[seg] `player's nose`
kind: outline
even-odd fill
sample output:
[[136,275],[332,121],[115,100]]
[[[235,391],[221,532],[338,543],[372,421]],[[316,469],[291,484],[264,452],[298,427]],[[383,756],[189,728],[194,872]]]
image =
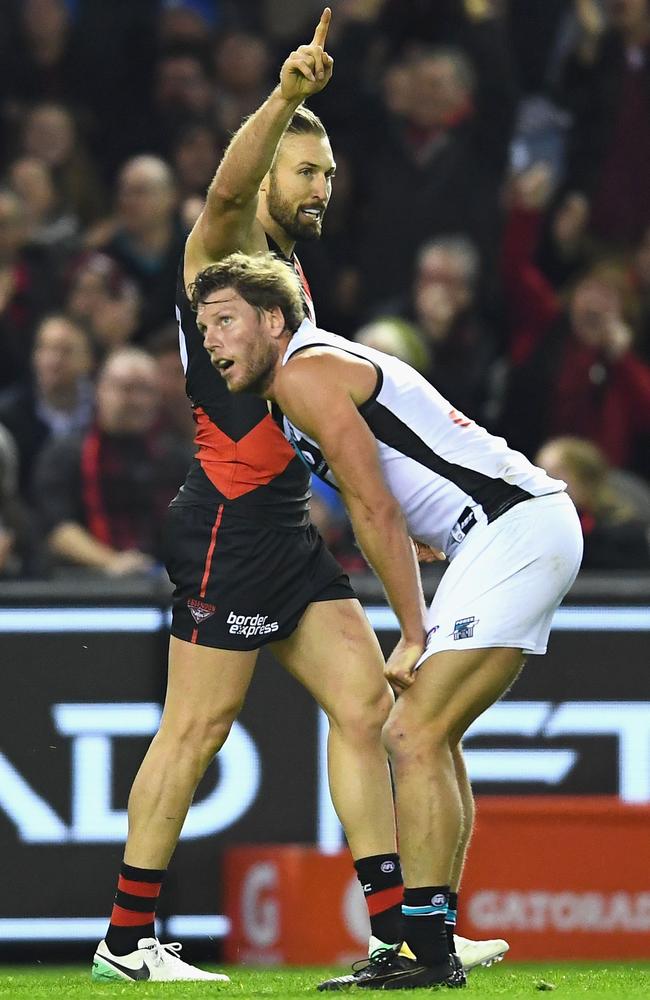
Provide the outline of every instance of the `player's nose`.
[[328,186],[327,181],[324,175],[316,175],[312,181],[311,194],[313,198],[318,200],[318,203],[324,206],[327,205],[328,197]]
[[220,335],[218,327],[208,326],[204,336],[204,344],[207,349],[211,351],[223,347],[223,339]]

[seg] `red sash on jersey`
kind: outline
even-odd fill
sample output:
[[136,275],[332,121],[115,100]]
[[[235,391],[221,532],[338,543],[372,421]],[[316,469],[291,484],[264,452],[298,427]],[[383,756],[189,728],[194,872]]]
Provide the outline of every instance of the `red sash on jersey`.
[[296,255],[293,254],[291,261],[302,286],[305,293],[305,297],[309,312],[309,317],[314,324],[316,324],[315,310],[311,290],[301,265]]

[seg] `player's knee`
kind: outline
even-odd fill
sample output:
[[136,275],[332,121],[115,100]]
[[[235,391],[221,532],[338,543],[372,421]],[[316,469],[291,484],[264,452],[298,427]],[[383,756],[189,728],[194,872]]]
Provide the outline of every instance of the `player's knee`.
[[398,767],[409,766],[417,766],[431,760],[442,747],[448,753],[448,735],[442,726],[434,725],[422,726],[420,721],[410,718],[408,712],[393,711],[382,729],[382,738],[383,744],[394,766]]
[[216,718],[208,717],[201,719],[195,728],[194,743],[198,751],[209,760],[224,744],[230,732],[235,717],[229,716]]
[[191,756],[199,762],[208,762],[224,744],[237,714],[228,712],[223,714],[187,715],[170,720],[163,719],[159,735],[171,747],[173,752],[183,757]]
[[331,724],[356,742],[380,742],[382,729],[388,717],[393,704],[393,698],[387,686],[365,701],[346,699],[330,713]]

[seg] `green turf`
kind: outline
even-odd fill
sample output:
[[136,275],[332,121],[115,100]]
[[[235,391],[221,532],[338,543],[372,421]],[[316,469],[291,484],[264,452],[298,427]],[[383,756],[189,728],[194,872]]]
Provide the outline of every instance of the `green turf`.
[[[89,969],[30,966],[8,968],[0,966],[0,998],[7,1000],[100,1000],[117,997],[162,998],[169,1000],[204,997],[245,998],[279,997],[285,999],[316,997],[315,985],[323,978],[341,971],[329,969],[264,969],[239,967],[228,970],[232,978],[231,984],[206,983],[186,984],[92,984],[89,977]],[[533,998],[552,991],[558,1000],[588,999],[618,997],[627,1000],[647,1000],[650,996],[650,962],[611,963],[502,964],[489,969],[477,969],[470,974],[468,988],[462,995],[466,997],[498,997]],[[414,990],[406,995],[416,997],[432,994],[432,990]],[[448,993],[434,991],[442,999]]]

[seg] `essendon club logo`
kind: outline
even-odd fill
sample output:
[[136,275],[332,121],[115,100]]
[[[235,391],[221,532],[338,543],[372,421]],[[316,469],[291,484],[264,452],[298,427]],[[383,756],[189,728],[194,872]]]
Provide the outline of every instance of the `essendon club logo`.
[[188,599],[187,605],[196,624],[198,625],[213,615],[216,610],[216,606],[197,599]]

